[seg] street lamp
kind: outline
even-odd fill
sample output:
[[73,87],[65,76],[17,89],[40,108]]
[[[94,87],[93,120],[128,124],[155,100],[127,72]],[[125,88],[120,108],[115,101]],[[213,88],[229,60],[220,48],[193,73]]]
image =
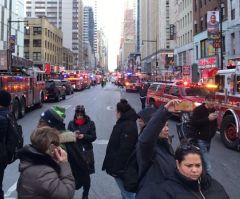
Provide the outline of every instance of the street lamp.
[[223,14],[224,2],[221,1],[223,0],[219,0],[219,13],[220,17],[219,15],[220,29],[220,68],[222,71],[223,67],[223,58],[224,60],[223,53],[223,27],[222,29],[223,21]]
[[155,61],[156,65],[155,69],[156,69],[155,73],[156,75],[155,80],[157,77],[157,69],[158,65],[157,56],[158,52],[157,51],[157,38],[156,36],[156,40],[142,40],[142,45],[144,45],[144,42],[155,43],[156,45],[156,50],[155,55],[156,53]]
[[[10,41],[11,33],[12,23],[24,23],[26,22],[27,24],[26,28],[27,30],[29,29],[28,22],[28,21],[22,21],[18,20],[16,21],[8,20],[8,24],[7,39],[7,47],[8,63],[8,72],[11,72],[12,62],[12,57],[13,49],[10,48],[10,43],[11,45]],[[15,44],[16,39],[13,41],[11,41],[14,46]],[[12,37],[11,39],[13,39]]]

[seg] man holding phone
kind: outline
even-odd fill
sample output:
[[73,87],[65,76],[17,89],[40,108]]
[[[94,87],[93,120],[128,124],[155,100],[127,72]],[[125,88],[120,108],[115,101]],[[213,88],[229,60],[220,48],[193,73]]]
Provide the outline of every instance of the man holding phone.
[[205,98],[205,102],[201,105],[195,108],[193,112],[192,119],[192,126],[194,130],[194,137],[193,137],[196,141],[202,153],[203,157],[204,166],[207,173],[211,173],[211,165],[209,159],[209,154],[211,142],[212,139],[216,133],[217,129],[217,123],[218,111],[215,110],[215,95],[213,94],[208,94]]

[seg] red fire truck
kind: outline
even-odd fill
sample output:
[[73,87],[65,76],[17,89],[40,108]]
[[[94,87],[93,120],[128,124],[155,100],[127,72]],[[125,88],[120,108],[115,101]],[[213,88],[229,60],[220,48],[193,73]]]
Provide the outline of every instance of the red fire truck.
[[80,91],[84,89],[84,82],[83,77],[79,74],[73,73],[71,73],[67,76],[69,77],[64,78],[70,81],[75,91]]
[[219,70],[215,78],[215,83],[217,87],[216,94],[217,105],[219,110],[218,121],[218,126],[220,130],[222,140],[226,147],[234,149],[240,149],[240,62],[235,69]]
[[20,72],[10,72],[12,73],[5,72],[1,72],[0,75],[0,88],[5,90],[11,93],[12,99],[12,105],[11,107],[14,114],[17,119],[22,117],[24,116],[27,109],[34,106],[35,105],[41,106],[44,99],[45,76],[44,72],[39,70],[40,69],[33,68],[29,69],[28,69],[26,73]]

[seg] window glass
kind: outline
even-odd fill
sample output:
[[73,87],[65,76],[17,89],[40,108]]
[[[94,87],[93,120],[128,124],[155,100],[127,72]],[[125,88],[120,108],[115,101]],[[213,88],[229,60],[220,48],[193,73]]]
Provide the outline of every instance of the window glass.
[[184,88],[183,91],[183,95],[186,96],[200,96],[204,97],[205,96],[209,93],[208,92],[206,89],[198,87],[191,87],[187,88]]
[[152,84],[149,88],[149,90],[154,91],[157,89],[158,85],[159,84]]
[[217,75],[215,78],[215,82],[218,87],[218,92],[222,92],[223,94],[224,91],[225,83],[224,79],[225,81],[225,77],[223,76]]
[[171,88],[171,85],[166,85],[164,93],[165,91],[166,95],[167,93],[168,95]]
[[171,90],[171,94],[175,96],[179,96],[179,88],[176,86],[174,86]]
[[236,79],[237,80],[236,83],[236,91],[239,95],[240,91],[240,76],[237,76]]

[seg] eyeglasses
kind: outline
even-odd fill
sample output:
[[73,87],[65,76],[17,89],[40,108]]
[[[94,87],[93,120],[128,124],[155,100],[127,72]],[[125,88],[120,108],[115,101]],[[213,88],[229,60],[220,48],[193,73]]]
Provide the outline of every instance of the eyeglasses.
[[193,150],[200,151],[200,148],[196,146],[193,144],[183,144],[179,146],[180,149],[185,151],[189,151]]

